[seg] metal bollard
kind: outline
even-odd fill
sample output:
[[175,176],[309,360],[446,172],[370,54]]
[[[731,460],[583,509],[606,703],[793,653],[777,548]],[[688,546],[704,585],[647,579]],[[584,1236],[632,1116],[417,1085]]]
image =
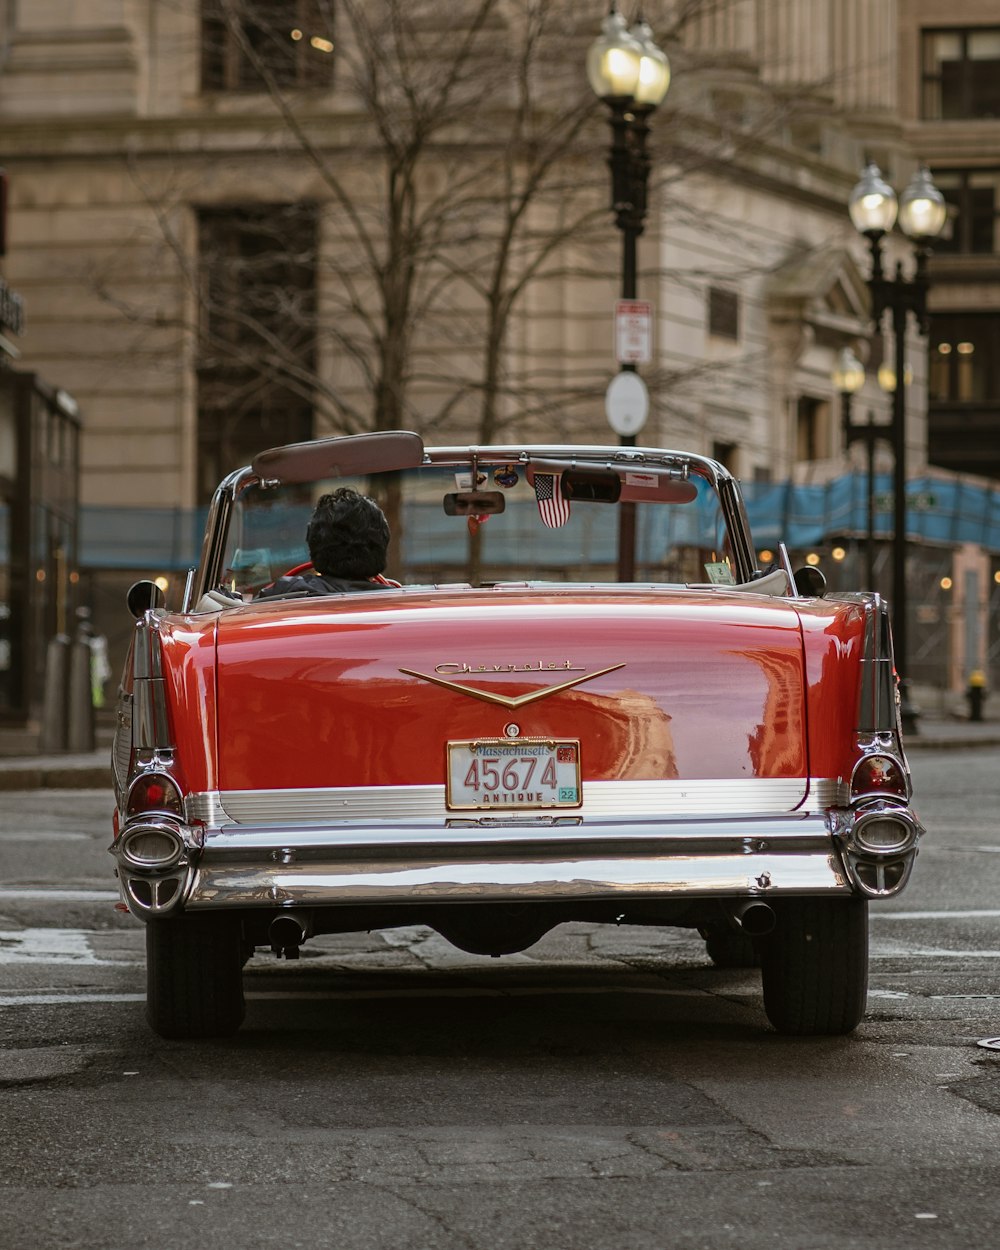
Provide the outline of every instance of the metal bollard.
[[91,670],[91,647],[89,641],[84,635],[74,640],[70,647],[67,748],[70,752],[85,753],[93,751],[95,746],[95,723],[92,693]]
[[66,635],[60,634],[53,637],[47,645],[46,655],[40,747],[43,754],[66,751],[67,737],[67,684],[69,668],[70,638]]

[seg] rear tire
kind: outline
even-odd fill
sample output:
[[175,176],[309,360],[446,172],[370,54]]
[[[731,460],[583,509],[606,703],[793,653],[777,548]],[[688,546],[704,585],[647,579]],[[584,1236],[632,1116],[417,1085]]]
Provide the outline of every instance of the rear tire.
[[243,1020],[245,1011],[242,981],[244,947],[239,919],[226,915],[183,914],[174,918],[148,921],[146,928],[147,971],[147,1019],[154,1031],[164,1038],[189,1039],[227,1036],[236,1032]]
[[841,1035],[851,1032],[863,1018],[866,1006],[868,973],[867,899],[853,897],[829,899],[788,899],[774,905],[778,919],[775,931],[764,940],[762,951],[762,973],[764,1009],[776,1031],[790,1035]]
[[720,968],[752,968],[759,967],[761,962],[759,951],[754,940],[745,932],[735,929],[727,922],[707,924],[701,932],[706,944],[706,952],[714,964]]

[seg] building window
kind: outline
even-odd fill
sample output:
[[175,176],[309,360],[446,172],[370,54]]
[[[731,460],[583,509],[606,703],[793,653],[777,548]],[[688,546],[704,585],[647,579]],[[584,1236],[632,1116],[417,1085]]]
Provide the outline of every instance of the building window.
[[312,437],[312,383],[316,362],[316,290],[317,222],[315,206],[296,204],[201,210],[198,223],[201,322],[199,332],[198,382],[199,496],[207,500],[221,477],[267,447]]
[[978,170],[935,170],[935,180],[954,212],[950,216],[951,229],[949,237],[940,237],[934,241],[934,252],[991,254],[1000,252],[1000,169]]
[[824,400],[808,396],[799,396],[796,407],[796,459],[801,462],[818,460],[828,458],[830,454],[830,413],[829,404]]
[[267,91],[271,81],[281,88],[327,88],[332,84],[334,57],[333,0],[202,0],[202,91]]
[[738,464],[739,448],[734,442],[714,440],[712,444],[711,457],[720,463],[736,476],[739,476],[739,468]]
[[962,403],[995,405],[1000,403],[1000,315],[989,313],[969,313],[965,314],[937,314],[932,318],[929,351],[929,396],[932,402],[942,404]]
[[711,286],[708,290],[708,330],[710,336],[738,341],[740,336],[740,313],[739,294],[733,291]]
[[925,30],[922,34],[922,117],[933,120],[1000,117],[1000,26]]

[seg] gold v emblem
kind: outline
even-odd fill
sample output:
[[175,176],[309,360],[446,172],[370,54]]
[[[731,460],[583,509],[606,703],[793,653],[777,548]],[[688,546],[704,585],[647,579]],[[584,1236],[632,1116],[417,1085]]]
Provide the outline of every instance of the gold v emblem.
[[487,690],[479,689],[434,675],[427,674],[400,667],[400,672],[487,702],[514,709],[536,701],[625,667],[623,662],[595,672],[576,677],[564,682],[517,696],[506,696]]

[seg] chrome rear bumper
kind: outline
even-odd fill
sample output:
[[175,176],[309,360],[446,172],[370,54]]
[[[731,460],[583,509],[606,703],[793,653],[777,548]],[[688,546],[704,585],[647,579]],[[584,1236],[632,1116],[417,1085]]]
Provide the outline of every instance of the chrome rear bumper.
[[574,820],[524,823],[491,822],[461,822],[446,830],[417,826],[223,828],[208,833],[184,894],[187,909],[412,903],[548,901],[790,894],[849,893],[852,887],[823,816],[800,816],[746,821],[693,821],[666,829],[662,821],[581,825]]
[[[113,845],[124,902],[140,920],[190,910],[397,905],[401,904],[567,902],[634,899],[734,898],[857,893],[876,898],[891,897],[902,889],[913,865],[922,828],[906,807],[877,803],[855,812],[849,809],[743,818],[592,820],[563,815],[456,817],[445,822],[424,818],[405,823],[371,822],[204,826],[177,825],[178,855],[160,867],[138,864],[128,853],[130,834],[141,822],[130,822]],[[876,817],[897,817],[900,843],[881,849],[864,845],[858,836],[862,822]]]
[[301,864],[272,867],[204,864],[196,871],[187,909],[259,906],[472,902],[511,902],[702,896],[738,897],[748,895],[850,893],[849,881],[832,853],[771,856],[630,857],[580,860],[534,859],[484,865],[466,862],[336,863]]

